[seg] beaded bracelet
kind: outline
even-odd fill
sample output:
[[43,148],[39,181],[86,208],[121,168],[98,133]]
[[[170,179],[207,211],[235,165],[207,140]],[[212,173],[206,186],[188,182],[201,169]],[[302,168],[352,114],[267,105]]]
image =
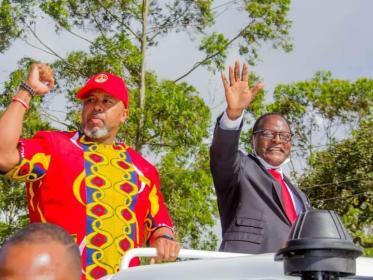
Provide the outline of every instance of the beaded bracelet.
[[156,237],[154,241],[160,239],[158,238],[163,238],[173,241],[175,241],[175,238],[170,235],[166,234],[162,234],[162,235]]
[[21,88],[28,92],[31,96],[32,97],[34,97],[36,94],[32,87],[28,84],[26,82],[22,82],[19,87],[20,88]]
[[25,101],[17,97],[13,97],[12,100],[12,102],[17,102],[21,104],[26,110],[29,110],[30,107],[29,106]]

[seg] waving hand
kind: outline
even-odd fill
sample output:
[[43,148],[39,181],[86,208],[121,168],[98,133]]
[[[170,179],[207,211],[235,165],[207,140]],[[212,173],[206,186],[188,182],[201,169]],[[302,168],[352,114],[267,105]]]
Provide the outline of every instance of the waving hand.
[[236,119],[241,116],[244,109],[250,106],[256,95],[256,94],[265,86],[261,83],[256,84],[253,88],[249,88],[248,81],[249,72],[248,69],[248,65],[244,64],[242,68],[242,72],[240,74],[240,64],[236,60],[234,70],[232,66],[229,66],[229,84],[226,77],[222,72],[222,80],[224,87],[227,104],[227,113],[228,117],[232,120]]

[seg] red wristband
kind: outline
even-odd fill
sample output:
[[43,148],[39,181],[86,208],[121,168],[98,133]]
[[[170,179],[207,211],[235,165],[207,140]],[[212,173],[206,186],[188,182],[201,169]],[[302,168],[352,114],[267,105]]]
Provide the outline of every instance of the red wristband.
[[21,104],[26,110],[29,110],[30,107],[29,106],[25,101],[17,97],[13,97],[12,100],[12,102],[17,102]]

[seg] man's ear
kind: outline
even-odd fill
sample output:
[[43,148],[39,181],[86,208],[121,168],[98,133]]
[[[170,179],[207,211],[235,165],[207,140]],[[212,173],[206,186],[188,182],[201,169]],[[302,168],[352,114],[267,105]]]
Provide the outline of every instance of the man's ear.
[[121,119],[121,123],[124,123],[128,118],[129,114],[129,110],[126,108],[124,108],[122,114]]
[[255,154],[256,153],[255,144],[255,134],[253,134],[251,138],[251,144],[252,150]]

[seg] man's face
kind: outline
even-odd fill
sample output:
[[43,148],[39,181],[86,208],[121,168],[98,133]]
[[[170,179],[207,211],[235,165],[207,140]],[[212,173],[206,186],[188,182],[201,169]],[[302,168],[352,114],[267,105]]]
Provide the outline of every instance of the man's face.
[[[287,142],[281,140],[279,133],[283,133],[283,135],[288,135],[285,133],[290,133],[290,129],[288,125],[284,119],[279,116],[275,115],[269,115],[262,120],[257,130],[262,132],[255,133],[253,137],[253,145],[256,153],[268,163],[274,166],[278,166],[286,160],[289,156],[291,149],[291,141]],[[267,136],[272,134],[276,136],[272,139],[269,139]],[[268,130],[264,131],[261,130]]]
[[0,257],[0,279],[5,280],[81,280],[81,268],[74,263],[65,246],[62,245],[55,242],[49,242],[47,243],[27,244],[23,243],[9,246],[2,253]]
[[83,101],[82,118],[82,124],[84,133],[90,138],[106,144],[110,144],[113,142],[121,124],[126,120],[129,111],[126,109],[121,101],[113,97],[101,90],[94,90],[89,93]]

